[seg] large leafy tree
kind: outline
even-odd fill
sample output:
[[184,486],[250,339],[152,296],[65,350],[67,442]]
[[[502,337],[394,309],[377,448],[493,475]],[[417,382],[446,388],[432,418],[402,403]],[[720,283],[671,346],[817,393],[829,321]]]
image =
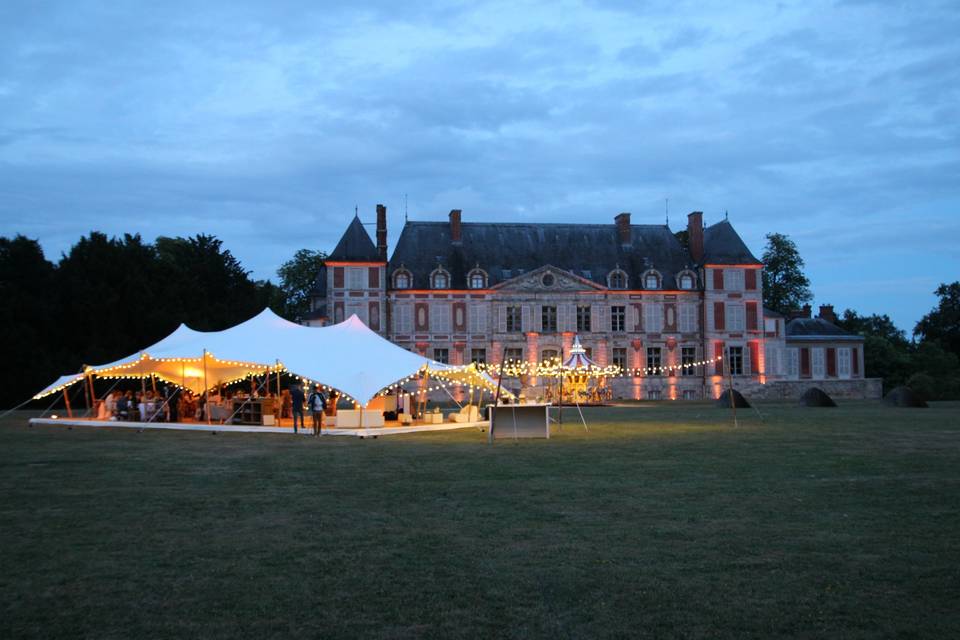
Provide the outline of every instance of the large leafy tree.
[[867,377],[878,377],[883,379],[885,387],[891,388],[906,382],[912,372],[911,357],[911,346],[904,331],[898,328],[887,315],[874,314],[867,316],[863,316],[848,308],[842,314],[837,323],[841,328],[864,337],[864,358]]
[[19,235],[14,238],[0,238],[0,299],[4,300],[0,308],[0,322],[4,328],[0,333],[0,350],[6,361],[3,383],[0,387],[0,407],[14,406],[50,382],[58,375],[59,355],[63,325],[62,316],[56,304],[55,265],[46,259],[38,242]]
[[960,280],[949,284],[941,284],[935,292],[939,299],[937,306],[924,316],[917,324],[914,330],[914,335],[924,341],[933,340],[938,342],[947,350],[960,356]]
[[766,234],[767,243],[762,258],[764,264],[763,275],[763,297],[765,306],[783,314],[797,308],[813,299],[809,286],[809,281],[803,272],[804,262],[795,244],[788,236],[778,233]]
[[285,300],[282,315],[292,320],[300,320],[309,309],[310,299],[310,293],[313,288],[319,272],[327,256],[325,252],[306,249],[300,249],[294,254],[293,258],[283,263],[277,271],[280,282],[280,287]]

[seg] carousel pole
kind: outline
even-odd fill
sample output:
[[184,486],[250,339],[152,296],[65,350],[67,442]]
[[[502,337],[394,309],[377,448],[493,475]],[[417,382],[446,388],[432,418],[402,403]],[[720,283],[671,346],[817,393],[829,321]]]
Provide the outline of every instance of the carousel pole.
[[207,380],[207,352],[204,348],[202,357],[203,359],[204,391],[203,396],[204,405],[203,409],[208,425],[211,424],[210,412],[209,391]]

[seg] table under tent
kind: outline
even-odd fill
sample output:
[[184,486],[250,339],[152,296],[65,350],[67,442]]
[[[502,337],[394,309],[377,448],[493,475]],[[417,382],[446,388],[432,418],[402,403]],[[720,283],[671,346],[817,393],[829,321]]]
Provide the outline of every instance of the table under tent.
[[[474,367],[454,367],[435,362],[397,346],[372,331],[354,315],[343,322],[327,327],[308,327],[287,321],[266,309],[253,318],[222,331],[200,332],[181,325],[166,338],[125,358],[99,366],[86,366],[83,373],[63,376],[36,395],[36,399],[62,393],[69,404],[68,391],[81,383],[88,411],[84,418],[69,419],[120,427],[115,416],[104,416],[103,409],[109,398],[95,396],[93,380],[117,383],[137,378],[145,392],[147,380],[200,397],[204,424],[242,424],[288,430],[275,410],[283,390],[279,379],[302,385],[306,394],[318,384],[330,398],[339,398],[341,409],[331,409],[325,423],[335,432],[349,429],[366,430],[396,426],[411,430],[418,425],[413,412],[424,405],[403,398],[453,384],[480,391],[492,391],[497,383]],[[481,422],[475,410],[459,410],[456,416],[444,416],[438,423],[460,426],[477,426]],[[244,391],[227,403],[220,392],[225,385],[241,383]],[[163,420],[156,408],[145,416],[142,407],[140,424]],[[438,424],[432,416],[418,424]]]

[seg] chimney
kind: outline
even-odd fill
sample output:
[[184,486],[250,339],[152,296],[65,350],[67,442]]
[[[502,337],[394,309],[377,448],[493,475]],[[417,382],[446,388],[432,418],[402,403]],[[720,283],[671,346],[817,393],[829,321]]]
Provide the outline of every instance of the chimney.
[[631,244],[631,235],[630,222],[631,214],[628,212],[624,212],[615,216],[615,221],[619,239],[621,244],[626,246]]
[[455,209],[450,211],[449,215],[450,227],[450,235],[452,244],[458,245],[462,243],[461,228],[461,210]]
[[376,204],[376,210],[377,214],[376,219],[376,240],[377,250],[380,260],[387,262],[387,239],[386,216],[386,207],[381,204]]
[[834,311],[833,305],[820,305],[819,310],[819,317],[831,323],[837,323],[837,317]]
[[810,319],[811,317],[811,305],[805,304],[802,308],[800,317]]
[[703,214],[697,210],[688,214],[688,223],[687,227],[688,237],[688,246],[691,257],[695,264],[701,264],[703,260],[704,256]]

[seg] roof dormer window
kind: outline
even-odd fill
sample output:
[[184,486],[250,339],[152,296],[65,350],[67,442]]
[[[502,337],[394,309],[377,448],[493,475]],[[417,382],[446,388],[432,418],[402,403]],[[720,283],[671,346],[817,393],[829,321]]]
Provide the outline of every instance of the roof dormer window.
[[394,288],[399,289],[407,289],[411,288],[412,280],[410,272],[405,269],[399,269],[394,274]]
[[484,289],[487,285],[487,279],[486,274],[483,270],[476,268],[470,272],[468,276],[468,284],[470,289]]
[[626,273],[620,269],[614,269],[608,276],[608,288],[613,289],[622,290],[627,288],[627,283],[628,281]]
[[680,275],[678,281],[679,288],[685,290],[689,290],[694,288],[695,281],[693,276],[690,272],[685,272]]
[[659,273],[654,270],[649,270],[644,276],[644,288],[654,290],[661,288],[661,278]]
[[438,267],[431,275],[431,285],[433,289],[446,289],[450,288],[450,276],[448,272],[441,267]]

